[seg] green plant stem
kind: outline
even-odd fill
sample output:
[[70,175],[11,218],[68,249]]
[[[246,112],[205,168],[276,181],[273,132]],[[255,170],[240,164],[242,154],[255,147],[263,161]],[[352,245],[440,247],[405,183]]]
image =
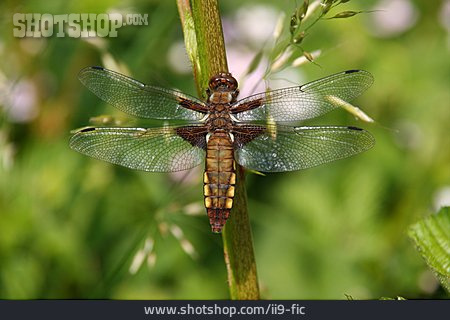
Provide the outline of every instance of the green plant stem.
[[247,207],[247,199],[245,183],[245,175],[244,170],[241,166],[237,166],[237,175],[236,194],[234,202],[234,206],[229,219],[223,231],[224,255],[227,268],[229,289],[231,298],[237,300],[256,300],[260,298],[253,244],[251,228]]
[[[223,35],[217,0],[177,0],[178,8],[185,38],[186,49],[193,65],[194,73],[199,94],[203,99],[207,99],[206,92],[210,78],[220,72],[228,72]],[[228,283],[231,299],[247,300],[259,299],[259,290],[251,229],[247,207],[247,199],[245,185],[245,177],[243,168],[237,165],[236,172],[236,194],[231,215],[223,231],[224,254],[228,277]]]

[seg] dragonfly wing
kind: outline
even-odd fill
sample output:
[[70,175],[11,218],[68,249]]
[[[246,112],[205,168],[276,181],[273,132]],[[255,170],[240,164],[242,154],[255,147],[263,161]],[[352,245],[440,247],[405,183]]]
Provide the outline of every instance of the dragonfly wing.
[[246,168],[263,172],[278,172],[299,170],[312,167],[354,155],[367,150],[373,146],[375,141],[371,134],[361,129],[353,127],[293,127],[269,125],[265,126],[257,126],[245,125],[234,134],[236,146],[235,156],[238,163]]
[[88,156],[115,164],[134,169],[153,172],[171,172],[189,169],[199,165],[205,157],[204,149],[206,145],[206,130],[201,126],[186,126],[172,127],[152,128],[148,129],[140,128],[105,128],[89,127],[81,129],[70,138],[70,148]]
[[[306,84],[301,86],[280,89],[257,94],[240,100],[234,104],[233,109],[239,112],[234,115],[237,120],[244,121],[262,121],[270,123],[277,122],[296,122],[317,117],[326,113],[353,100],[370,87],[373,82],[373,78],[371,74],[362,70],[349,70],[326,77]],[[252,110],[241,112],[248,105]]]
[[206,113],[206,108],[203,102],[195,98],[177,91],[146,85],[138,81],[113,71],[105,69],[101,67],[88,67],[80,71],[78,78],[84,85],[101,99],[124,112],[141,118],[158,119],[167,119],[195,121],[201,120],[205,114],[199,111],[204,110]]

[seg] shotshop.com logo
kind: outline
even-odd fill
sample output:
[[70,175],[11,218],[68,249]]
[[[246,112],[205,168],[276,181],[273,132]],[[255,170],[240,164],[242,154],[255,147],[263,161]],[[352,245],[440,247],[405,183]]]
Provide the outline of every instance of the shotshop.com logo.
[[148,25],[148,14],[127,14],[123,15],[118,13],[105,14],[83,13],[60,14],[60,15],[33,13],[15,13],[13,16],[13,36],[18,38],[29,37],[38,38],[55,36],[60,37],[86,38],[91,37],[117,37],[119,28],[128,25]]

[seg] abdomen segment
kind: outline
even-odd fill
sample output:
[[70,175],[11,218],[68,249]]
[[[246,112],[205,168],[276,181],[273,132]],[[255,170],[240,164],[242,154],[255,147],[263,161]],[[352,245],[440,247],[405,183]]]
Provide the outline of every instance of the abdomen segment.
[[206,166],[204,176],[204,200],[211,226],[213,232],[220,233],[228,218],[232,207],[235,190],[235,182],[236,178],[233,151],[233,144],[230,135],[225,132],[215,132],[210,137],[207,143],[206,158]]

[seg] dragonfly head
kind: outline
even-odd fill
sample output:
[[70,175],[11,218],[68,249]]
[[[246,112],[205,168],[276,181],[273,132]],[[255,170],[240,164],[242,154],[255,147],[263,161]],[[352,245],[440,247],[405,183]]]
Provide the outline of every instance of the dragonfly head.
[[229,73],[223,72],[211,77],[209,83],[209,87],[207,93],[209,97],[209,101],[217,103],[230,103],[235,101],[239,93],[237,80]]
[[214,92],[215,91],[236,91],[236,90],[238,86],[237,80],[229,73],[222,72],[212,77],[211,78],[209,82],[209,89]]

